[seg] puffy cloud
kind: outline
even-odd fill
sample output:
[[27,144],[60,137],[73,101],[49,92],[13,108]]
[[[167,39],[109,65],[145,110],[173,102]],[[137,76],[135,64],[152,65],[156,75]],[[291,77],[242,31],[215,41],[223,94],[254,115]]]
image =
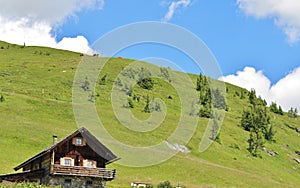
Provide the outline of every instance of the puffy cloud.
[[251,67],[245,67],[243,71],[238,71],[237,74],[225,76],[220,78],[220,80],[245,88],[248,90],[252,89],[252,88],[256,90],[257,94],[261,96],[262,98],[266,99],[269,104],[273,101],[282,106],[282,107],[286,112],[292,107],[296,107],[300,110],[300,102],[299,98],[300,94],[300,66],[280,80],[275,84],[271,86],[270,80],[264,75],[262,71],[257,71]]
[[269,79],[264,75],[262,71],[256,71],[255,68],[249,67],[245,67],[243,71],[238,71],[236,75],[230,75],[220,78],[223,81],[231,83],[240,87],[246,88],[248,90],[255,89],[257,94],[257,95],[264,96],[264,97],[269,95],[269,91],[271,83]]
[[41,0],[30,0],[24,1],[12,0],[10,1],[0,0],[1,5],[0,8],[0,40],[6,41],[11,43],[20,44],[26,43],[26,45],[45,46],[85,53],[90,50],[87,39],[82,36],[78,36],[74,38],[64,38],[59,42],[56,41],[53,31],[69,17],[74,17],[76,12],[80,11],[85,8],[90,9],[101,9],[104,4],[104,0],[66,0],[62,1],[56,0],[51,1]]
[[299,41],[300,37],[300,4],[298,0],[237,0],[237,3],[240,9],[244,11],[248,15],[253,16],[257,18],[273,18],[276,25],[283,29],[284,33],[287,35],[289,43],[294,43]]
[[300,93],[300,66],[293,71],[279,81],[274,85],[271,87],[270,92],[270,97],[272,100],[277,102],[282,105],[282,107],[286,110],[290,109],[290,107],[297,107],[299,111],[300,107],[300,99],[299,101]]
[[61,40],[57,45],[57,48],[60,49],[67,49],[72,51],[79,52],[89,53],[91,49],[89,48],[87,39],[85,37],[81,36],[77,36],[76,38],[70,38],[66,37]]
[[163,21],[167,21],[171,20],[176,10],[177,9],[181,6],[185,8],[189,5],[190,5],[191,1],[189,0],[180,0],[176,2],[173,2],[170,4],[168,12],[166,13],[163,19]]
[[27,1],[13,0],[8,1],[6,0],[0,0],[0,16],[7,18],[10,20],[15,19],[19,20],[21,18],[29,18],[33,21],[41,22],[45,22],[51,24],[56,24],[62,21],[69,16],[74,16],[76,12],[78,12],[84,9],[101,9],[104,4],[104,0],[62,0],[64,1],[58,0],[25,0]]

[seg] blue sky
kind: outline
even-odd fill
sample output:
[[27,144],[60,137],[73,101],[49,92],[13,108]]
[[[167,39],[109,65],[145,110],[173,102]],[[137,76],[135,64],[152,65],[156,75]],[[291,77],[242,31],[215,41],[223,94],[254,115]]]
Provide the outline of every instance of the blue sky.
[[[0,40],[22,44],[48,46],[82,52],[87,51],[97,39],[114,29],[126,24],[145,21],[162,21],[178,25],[194,33],[205,43],[215,56],[224,75],[223,80],[249,89],[254,87],[258,93],[269,101],[275,101],[279,103],[286,109],[292,106],[300,108],[298,97],[300,93],[299,79],[300,75],[300,44],[299,40],[300,34],[300,4],[294,0],[281,1],[277,0],[222,0],[153,0],[149,1],[133,0],[125,1],[107,0],[70,0],[62,1],[54,0],[50,2],[30,0],[23,4],[16,0],[8,1],[0,0],[1,4],[5,4],[0,9],[0,22],[3,27],[0,30]],[[123,51],[118,54],[128,58],[139,59],[154,56],[168,59],[182,65],[185,71],[195,73],[200,71],[191,67],[188,58],[172,49],[154,45],[136,46]]]
[[[300,59],[300,47],[297,43],[292,45],[287,42],[287,38],[280,28],[275,26],[273,19],[259,19],[245,15],[239,8],[235,0],[225,1],[209,0],[193,1],[187,8],[178,8],[178,10],[169,22],[183,27],[194,33],[206,43],[217,59],[224,75],[235,73],[237,70],[241,70],[246,66],[250,66],[263,71],[266,76],[271,79],[272,83],[276,82],[299,65]],[[103,10],[83,11],[77,14],[77,18],[71,19],[62,25],[56,32],[57,36],[56,39],[60,40],[64,37],[68,36],[73,37],[81,34],[85,36],[91,44],[103,35],[118,27],[135,22],[146,21],[161,21],[168,10],[168,6],[159,0],[151,1],[106,1]],[[137,54],[129,53],[126,56],[130,58],[143,58]],[[152,55],[150,51],[148,55]],[[193,72],[193,70],[188,71]]]

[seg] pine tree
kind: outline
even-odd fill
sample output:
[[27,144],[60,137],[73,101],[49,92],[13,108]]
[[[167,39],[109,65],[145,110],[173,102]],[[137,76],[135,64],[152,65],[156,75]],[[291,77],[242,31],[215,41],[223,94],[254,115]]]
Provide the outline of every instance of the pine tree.
[[244,92],[241,88],[240,95],[240,99],[244,99],[245,97],[244,96]]
[[280,105],[278,111],[278,112],[281,116],[282,115],[284,114],[282,109]]
[[161,66],[160,70],[162,77],[169,81],[170,83],[171,81],[169,72],[167,68],[162,68]]
[[[261,98],[257,98],[253,89],[249,94],[249,101],[251,105],[248,109],[244,109],[242,116],[241,122],[241,126],[246,130],[250,132],[248,141],[249,145],[248,150],[253,156],[259,156],[259,152],[262,147],[263,147],[265,140],[265,139],[270,140],[274,140],[274,137],[275,133],[272,126],[270,126],[270,118],[267,111],[266,103]],[[277,105],[272,104],[273,108],[276,106],[277,109]]]
[[296,118],[297,116],[298,111],[296,107],[295,110],[292,106],[288,112],[289,117]]
[[253,126],[253,114],[252,109],[244,109],[242,114],[241,125],[244,129],[244,130],[249,131],[250,131],[250,130]]
[[272,102],[270,106],[270,111],[277,114],[282,115],[283,115],[283,111],[280,105],[278,107],[277,104],[274,102]]
[[198,91],[200,91],[202,86],[203,75],[200,73],[198,77],[197,76],[196,89]]
[[212,95],[207,78],[207,77],[200,74],[198,78],[197,79],[197,85],[196,90],[200,91],[199,92],[199,111],[198,115],[201,117],[204,117],[209,118],[213,115],[211,115],[212,103]]
[[273,129],[273,126],[271,125],[268,130],[266,134],[265,135],[265,139],[271,141],[275,141],[274,138],[275,133]]
[[147,113],[150,113],[151,112],[150,105],[150,100],[148,95],[147,94],[146,104],[143,111]]
[[249,100],[250,104],[255,105],[256,93],[257,92],[253,89],[251,89],[251,91],[249,93]]
[[214,98],[213,102],[214,102],[213,104],[214,108],[222,109],[226,109],[227,107],[224,95],[221,93],[219,89],[215,89],[217,90],[213,90],[213,100]]
[[251,129],[250,132],[250,137],[248,141],[249,145],[248,150],[253,156],[256,156],[254,157],[261,155],[259,154],[260,148],[261,150],[264,144],[264,137],[262,132],[258,129],[259,130]]
[[279,109],[278,111],[277,104],[274,102],[272,102],[270,106],[270,111],[274,113],[278,113]]

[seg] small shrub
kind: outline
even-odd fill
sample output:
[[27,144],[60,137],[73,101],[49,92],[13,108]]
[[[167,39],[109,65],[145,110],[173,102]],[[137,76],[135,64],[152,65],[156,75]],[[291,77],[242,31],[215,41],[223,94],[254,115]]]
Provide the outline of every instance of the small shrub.
[[128,107],[130,108],[134,108],[134,104],[132,99],[130,98],[128,98]]
[[145,78],[144,78],[138,81],[137,83],[141,88],[149,90],[152,90],[154,86],[154,82],[153,79],[152,79],[149,77]]
[[165,182],[160,182],[162,183],[158,184],[157,188],[173,188],[173,187],[169,181],[163,181]]
[[218,133],[214,141],[220,144],[222,144],[221,141],[220,137],[220,133]]
[[122,87],[123,85],[121,79],[118,77],[115,82],[114,82],[116,86]]
[[89,89],[90,82],[88,81],[88,77],[85,77],[85,81],[83,83],[81,87],[84,91],[88,91]]
[[240,94],[240,93],[236,91],[235,92],[234,96],[238,96],[239,98]]
[[88,100],[93,103],[95,102],[95,97],[93,93],[91,95],[90,93]]
[[133,96],[133,100],[137,102],[140,102],[140,96],[139,96],[135,94]]
[[240,150],[240,147],[235,143],[233,144],[232,144],[228,147],[235,149]]
[[199,117],[210,118],[212,117],[211,109],[210,106],[206,106],[200,105],[200,108],[198,113]]
[[244,91],[242,89],[240,92],[240,99],[244,99],[245,98],[244,93]]
[[170,75],[168,69],[169,68],[160,68],[161,76],[167,80],[167,81],[171,82]]
[[3,95],[1,93],[0,100],[1,103],[5,101],[5,99]]
[[127,94],[125,95],[132,96],[133,92],[133,90],[132,86],[128,86],[126,83],[124,87],[122,90],[123,91]]
[[156,102],[154,108],[155,111],[160,112],[161,112],[161,108],[160,103]]
[[106,85],[107,78],[107,74],[105,74],[100,80],[99,84],[102,85]]
[[4,185],[0,185],[0,188],[46,188],[47,186],[40,185],[37,183],[28,183],[22,182],[24,183],[17,183]]

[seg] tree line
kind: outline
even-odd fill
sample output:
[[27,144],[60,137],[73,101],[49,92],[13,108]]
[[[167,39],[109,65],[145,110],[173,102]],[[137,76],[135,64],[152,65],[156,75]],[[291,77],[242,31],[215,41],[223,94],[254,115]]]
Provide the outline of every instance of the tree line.
[[274,133],[273,127],[270,122],[270,117],[267,109],[267,105],[266,101],[256,97],[256,93],[254,89],[253,89],[248,93],[249,105],[249,106],[244,108],[240,124],[243,129],[247,131],[249,131],[248,147],[248,151],[254,156],[260,156],[260,151],[263,147],[266,140],[271,141],[275,141],[274,137],[275,135],[275,131]]
[[200,117],[210,118],[213,117],[213,112],[212,108],[228,110],[224,94],[217,88],[218,89],[213,89],[209,83],[209,82],[208,78],[200,73],[198,77],[197,78],[196,85],[196,89],[199,93],[199,102],[198,100],[199,107],[199,111],[197,115]]

